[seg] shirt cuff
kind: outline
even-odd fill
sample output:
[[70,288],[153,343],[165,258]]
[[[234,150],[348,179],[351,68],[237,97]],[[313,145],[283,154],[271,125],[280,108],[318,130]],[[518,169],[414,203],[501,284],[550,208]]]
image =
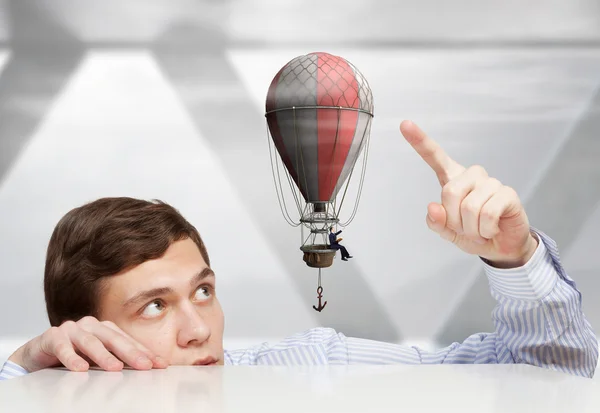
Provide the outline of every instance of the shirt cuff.
[[27,370],[17,364],[10,361],[6,361],[0,371],[0,380],[4,380],[13,378],[21,376],[28,374]]
[[484,269],[487,276],[492,291],[502,296],[513,299],[531,301],[540,300],[549,294],[555,286],[559,278],[551,256],[542,238],[534,232],[538,240],[538,247],[529,261],[520,267],[505,269],[495,268],[484,261]]

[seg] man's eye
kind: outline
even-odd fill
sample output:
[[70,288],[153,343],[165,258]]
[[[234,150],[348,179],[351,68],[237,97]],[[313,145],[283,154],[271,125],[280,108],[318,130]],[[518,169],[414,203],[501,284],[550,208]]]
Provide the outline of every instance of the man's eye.
[[196,290],[195,299],[196,299],[200,301],[205,301],[209,299],[212,295],[210,286],[201,286]]
[[163,303],[159,300],[155,300],[146,306],[143,311],[142,314],[146,316],[154,316],[159,315],[163,310],[164,312],[164,307]]

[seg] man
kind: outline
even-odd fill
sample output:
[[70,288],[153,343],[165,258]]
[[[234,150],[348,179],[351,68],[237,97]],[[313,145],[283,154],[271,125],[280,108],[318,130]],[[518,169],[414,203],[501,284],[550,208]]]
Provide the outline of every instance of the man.
[[330,248],[336,250],[340,250],[341,252],[342,258],[340,258],[344,261],[348,261],[348,258],[352,258],[354,257],[350,256],[346,248],[338,242],[342,240],[337,238],[337,236],[343,231],[341,230],[340,230],[334,233],[333,231],[333,227],[334,226],[330,227],[329,240]]
[[206,248],[196,229],[168,205],[125,198],[102,199],[72,210],[58,223],[49,242],[44,279],[44,289],[51,328],[16,350],[4,366],[0,376],[7,378],[62,364],[72,371],[86,371],[92,363],[107,371],[119,371],[126,364],[135,369],[165,368],[169,365],[313,364],[466,363],[524,363],[592,378],[598,357],[598,340],[581,310],[581,296],[561,265],[555,243],[543,233],[530,228],[527,216],[515,191],[487,175],[482,167],[465,168],[454,161],[413,123],[404,121],[400,129],[407,140],[436,173],[442,189],[441,203],[430,203],[426,219],[428,227],[467,253],[481,257],[492,293],[498,303],[493,313],[495,332],[471,335],[465,341],[431,352],[412,347],[347,337],[328,328],[316,328],[292,337],[275,346],[263,345],[237,351],[224,351],[222,344],[224,317],[216,295],[215,278]]

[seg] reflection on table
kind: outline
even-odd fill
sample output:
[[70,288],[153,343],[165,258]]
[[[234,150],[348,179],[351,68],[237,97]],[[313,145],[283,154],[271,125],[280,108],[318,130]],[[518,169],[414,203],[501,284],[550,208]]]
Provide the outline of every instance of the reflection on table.
[[423,412],[435,411],[454,412],[539,412],[600,412],[600,382],[524,365],[460,365],[410,366],[389,366],[267,367],[260,366],[190,367],[171,366],[167,370],[107,372],[95,370],[85,373],[76,373],[60,369],[49,369],[0,383],[0,412],[43,412],[103,412],[233,412],[245,412],[258,410],[262,413],[277,412]]

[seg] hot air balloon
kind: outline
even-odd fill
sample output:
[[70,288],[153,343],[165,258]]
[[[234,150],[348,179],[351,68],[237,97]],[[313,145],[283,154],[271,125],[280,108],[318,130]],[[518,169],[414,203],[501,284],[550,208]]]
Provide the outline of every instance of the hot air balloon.
[[[272,157],[273,174],[278,197],[284,216],[290,225],[301,227],[303,241],[300,248],[303,253],[303,258],[308,266],[321,269],[332,265],[336,251],[328,247],[327,235],[331,226],[347,226],[356,214],[365,171],[373,112],[373,97],[368,83],[358,69],[344,58],[321,52],[316,52],[296,57],[283,66],[272,80],[266,98],[266,122],[270,133],[269,146]],[[347,221],[340,222],[340,213],[355,166],[363,153],[362,169],[354,207]],[[297,219],[288,211],[282,184],[282,174],[284,183],[287,177],[298,213]],[[273,155],[272,145],[276,150],[280,159]],[[304,238],[304,229],[308,229],[308,236]]]

